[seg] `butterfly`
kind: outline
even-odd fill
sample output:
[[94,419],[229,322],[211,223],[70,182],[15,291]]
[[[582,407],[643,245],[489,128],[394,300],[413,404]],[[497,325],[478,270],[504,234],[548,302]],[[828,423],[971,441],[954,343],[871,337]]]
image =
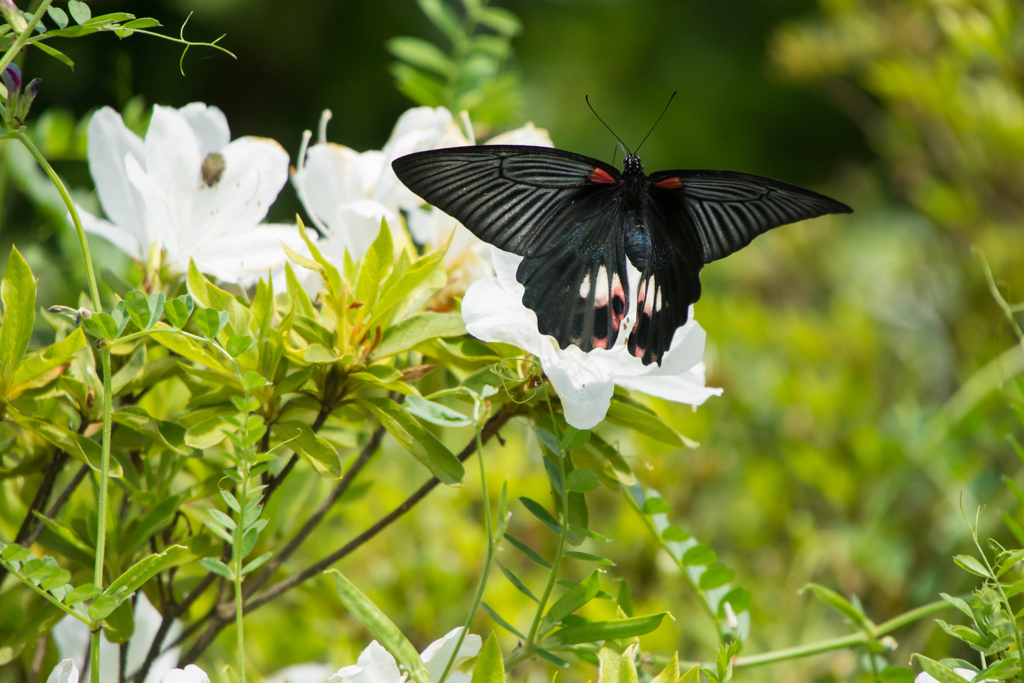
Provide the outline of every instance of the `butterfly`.
[[631,304],[626,259],[640,272],[635,322],[626,341],[629,352],[647,365],[660,361],[670,346],[676,329],[687,323],[689,307],[701,297],[700,271],[704,265],[734,253],[771,228],[822,215],[853,212],[850,207],[816,192],[776,180],[739,172],[698,170],[668,170],[646,175],[640,159],[634,152],[625,155],[621,172],[612,165],[575,153],[546,147],[486,145],[422,151],[394,159],[392,166],[399,179],[421,198],[458,220],[476,236],[498,248],[524,257],[517,271],[517,281],[524,285],[523,303],[537,314],[539,332],[552,336],[563,350],[573,343],[586,352],[599,348],[613,348]]

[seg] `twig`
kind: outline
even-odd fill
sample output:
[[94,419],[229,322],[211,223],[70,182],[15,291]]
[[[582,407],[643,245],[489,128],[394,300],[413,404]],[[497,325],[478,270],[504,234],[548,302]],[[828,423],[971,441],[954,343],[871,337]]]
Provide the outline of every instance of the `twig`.
[[[269,499],[293,469],[299,459],[299,455],[295,452],[278,475],[272,478],[268,484],[263,496],[263,505],[266,506]],[[313,433],[318,432],[326,421],[333,409],[333,405],[324,402],[317,417],[311,427]],[[270,434],[269,428],[267,434]]]

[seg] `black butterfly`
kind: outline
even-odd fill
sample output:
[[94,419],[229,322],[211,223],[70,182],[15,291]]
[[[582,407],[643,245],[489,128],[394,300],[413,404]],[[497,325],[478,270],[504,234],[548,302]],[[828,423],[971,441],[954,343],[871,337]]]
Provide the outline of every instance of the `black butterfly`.
[[499,248],[523,256],[516,279],[526,287],[522,302],[537,313],[539,331],[555,338],[562,349],[574,343],[584,351],[613,347],[630,301],[626,258],[641,272],[636,322],[629,334],[627,349],[645,363],[660,362],[677,328],[687,323],[689,306],[701,297],[700,268],[747,245],[753,238],[774,227],[826,214],[853,212],[848,206],[812,191],[764,177],[729,171],[670,170],[645,175],[640,159],[632,152],[625,157],[621,174],[614,166],[575,153],[542,147],[485,145],[425,151],[400,157],[391,164],[400,181],[426,201],[455,218],[477,236]]

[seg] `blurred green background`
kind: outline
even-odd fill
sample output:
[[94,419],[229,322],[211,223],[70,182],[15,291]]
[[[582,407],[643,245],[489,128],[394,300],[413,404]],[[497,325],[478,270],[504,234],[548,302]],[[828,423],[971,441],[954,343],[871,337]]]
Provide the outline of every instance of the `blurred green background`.
[[[855,215],[824,218],[772,232],[733,257],[705,269],[697,317],[708,333],[708,383],[726,390],[697,411],[657,400],[654,407],[702,446],[680,452],[608,427],[601,428],[674,508],[673,521],[715,548],[752,596],[753,627],[745,655],[851,632],[835,613],[797,592],[809,580],[858,597],[876,622],[974,584],[949,558],[968,549],[969,531],[959,507],[972,519],[980,504],[982,533],[1015,544],[999,513],[1024,519],[1002,477],[1024,478],[1006,438],[1015,423],[1009,404],[1023,397],[1008,377],[1024,368],[1024,352],[988,290],[978,246],[1008,299],[1024,300],[1024,16],[1020,3],[992,0],[525,0],[500,3],[523,21],[508,68],[520,78],[523,97],[512,128],[528,120],[547,130],[558,147],[609,160],[615,141],[586,108],[584,94],[627,144],[638,144],[674,89],[680,93],[641,154],[648,171],[674,167],[728,169],[762,174],[824,191],[855,207]],[[173,34],[192,10],[185,35],[202,40],[221,35],[238,60],[202,48],[188,51],[181,76],[176,46],[139,35],[121,42],[110,34],[60,45],[76,62],[75,72],[36,51],[22,64],[27,78],[44,78],[33,114],[50,117],[49,155],[87,204],[91,187],[80,141],[69,126],[103,104],[120,109],[203,101],[225,110],[234,136],[259,135],[277,139],[295,159],[303,130],[315,129],[322,109],[333,110],[329,139],[361,150],[380,147],[409,101],[394,88],[385,40],[400,34],[444,42],[411,0],[337,1],[153,0],[142,2],[95,1],[92,14],[120,10],[158,18]],[[483,535],[476,468],[470,466],[465,489],[437,490],[418,510],[340,566],[390,614],[420,648],[462,622],[482,559]],[[639,614],[667,608],[677,619],[643,640],[645,649],[708,661],[716,643],[715,630],[625,504],[605,491],[591,498],[591,528],[613,539],[605,589],[624,577],[633,590]],[[251,616],[250,656],[260,672],[303,661],[351,664],[370,637],[338,604],[327,584],[315,581]],[[39,305],[74,304],[83,285],[76,242],[56,211],[36,212],[39,183],[11,158],[9,142],[0,176],[0,254],[16,242],[40,278]],[[372,487],[336,515],[289,565],[296,569],[334,549],[404,499],[421,481],[390,446],[371,468]],[[537,449],[517,427],[508,427],[508,445],[486,447],[493,492],[508,476],[512,494],[546,500],[547,483]],[[742,672],[744,681],[856,680],[865,675],[858,652],[843,651]],[[911,652],[970,658],[928,620],[899,632],[891,661],[905,666]],[[287,536],[312,492],[329,484],[307,471],[290,479],[274,504],[272,529]],[[530,603],[497,573],[484,599],[508,618],[529,619]],[[557,539],[514,506],[513,534],[549,552]],[[290,185],[270,212],[273,220],[290,221],[300,206]],[[210,665],[230,655],[230,628],[203,661]],[[520,556],[503,557],[521,576],[541,578]],[[581,683],[597,674],[585,669],[568,674]],[[460,449],[470,435],[455,433],[446,439]],[[129,265],[108,249],[100,262]],[[481,614],[476,633],[497,627]],[[506,653],[515,640],[501,631]]]

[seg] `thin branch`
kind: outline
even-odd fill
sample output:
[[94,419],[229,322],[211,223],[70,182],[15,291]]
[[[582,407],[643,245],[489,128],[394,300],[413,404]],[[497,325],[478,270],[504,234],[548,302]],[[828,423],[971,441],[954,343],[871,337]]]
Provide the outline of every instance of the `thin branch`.
[[[369,541],[411,509],[441,482],[433,477],[395,509],[365,531],[335,552],[288,579],[282,580],[248,602],[244,604],[245,612],[249,613],[323,571],[328,567],[351,553]],[[209,647],[226,624],[230,623],[234,610],[233,602],[218,605],[206,629],[179,661],[182,666],[193,662]],[[512,410],[503,409],[488,420],[480,437],[484,444],[501,429],[514,414]],[[475,437],[460,453],[457,458],[463,462],[476,452],[477,445]]]
[[[271,479],[263,495],[263,505],[265,507],[271,496],[290,473],[299,459],[299,455],[295,452],[279,474]],[[333,405],[324,402],[317,417],[313,423],[311,428],[314,433],[318,432],[326,421],[333,409]],[[270,434],[269,428],[267,434]]]

